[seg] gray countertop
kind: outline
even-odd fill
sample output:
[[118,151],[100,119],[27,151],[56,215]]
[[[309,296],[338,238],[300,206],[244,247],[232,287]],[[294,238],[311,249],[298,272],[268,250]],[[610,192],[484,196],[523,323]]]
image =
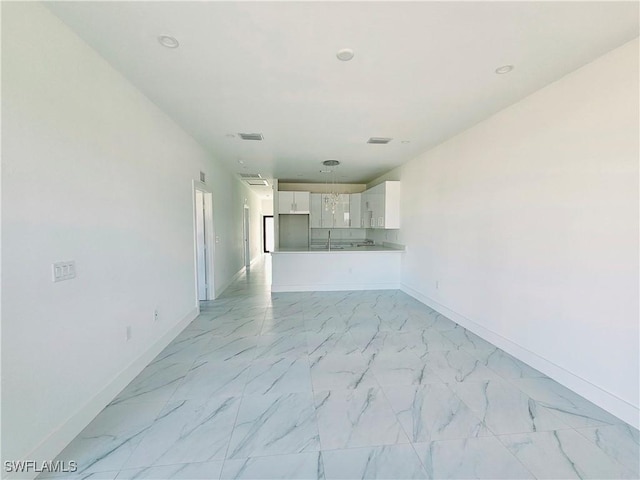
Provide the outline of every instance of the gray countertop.
[[315,253],[319,254],[334,253],[350,253],[359,252],[363,253],[374,252],[385,252],[402,253],[405,249],[394,246],[382,245],[352,246],[332,245],[331,250],[325,247],[320,248],[316,247],[283,248],[271,253],[277,254],[280,253]]

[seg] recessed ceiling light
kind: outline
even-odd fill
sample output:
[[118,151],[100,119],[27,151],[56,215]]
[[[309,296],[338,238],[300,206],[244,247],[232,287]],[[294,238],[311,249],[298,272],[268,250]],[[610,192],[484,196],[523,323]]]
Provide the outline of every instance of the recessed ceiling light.
[[404,140],[400,142],[403,144],[407,144],[411,142],[408,140]]
[[159,37],[158,35],[158,40],[161,45],[167,48],[171,48],[173,49],[178,47],[179,43],[177,39],[171,36],[167,35],[160,35]]
[[235,135],[230,133],[225,135],[227,138],[235,138]]
[[244,161],[239,159],[239,160],[236,161],[240,164],[244,164]]
[[354,53],[352,49],[346,48],[339,50],[336,55],[339,60],[344,61],[349,61],[354,57]]
[[337,160],[326,160],[321,163],[325,166],[334,167],[340,165],[340,162]]
[[504,65],[502,66],[497,68],[495,71],[496,74],[505,74],[511,72],[514,68],[514,66],[512,65]]

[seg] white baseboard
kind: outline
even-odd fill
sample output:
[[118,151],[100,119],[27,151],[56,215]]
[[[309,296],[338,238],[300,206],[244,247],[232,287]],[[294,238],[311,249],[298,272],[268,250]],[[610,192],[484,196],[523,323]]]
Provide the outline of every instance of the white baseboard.
[[271,285],[271,292],[295,292],[318,291],[347,291],[370,290],[397,290],[401,287],[396,283],[377,283],[365,284],[360,283],[356,284],[324,284],[296,285]]
[[[43,460],[53,460],[130,382],[190,323],[198,316],[200,309],[196,307],[166,333],[154,344],[115,377],[83,407],[60,426],[27,455],[24,459]],[[10,473],[4,478],[9,479],[32,479],[38,476],[37,471],[27,473]]]
[[470,319],[454,311],[407,285],[402,284],[400,289],[411,296],[449,318],[480,337],[505,351],[530,366],[536,369],[620,419],[636,428],[640,428],[640,409],[626,401],[559,366],[512,341],[482,326]]

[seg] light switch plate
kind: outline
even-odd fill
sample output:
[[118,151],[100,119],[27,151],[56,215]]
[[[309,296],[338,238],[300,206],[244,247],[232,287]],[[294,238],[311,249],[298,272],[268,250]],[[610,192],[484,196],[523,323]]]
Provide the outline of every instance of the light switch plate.
[[75,261],[67,261],[63,262],[58,262],[53,264],[52,267],[53,278],[52,279],[53,282],[58,282],[71,279],[76,277],[76,270]]

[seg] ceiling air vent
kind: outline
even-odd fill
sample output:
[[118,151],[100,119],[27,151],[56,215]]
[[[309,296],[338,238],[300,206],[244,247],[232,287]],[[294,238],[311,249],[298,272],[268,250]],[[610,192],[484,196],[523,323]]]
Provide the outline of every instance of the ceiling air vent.
[[246,140],[256,140],[260,141],[264,139],[261,133],[238,133],[241,139]]
[[249,185],[254,186],[268,186],[268,182],[266,180],[262,179],[253,179],[249,180],[246,180]]
[[367,142],[367,143],[372,144],[388,144],[392,139],[393,138],[375,137],[371,137]]
[[257,173],[239,173],[239,176],[244,179],[262,179],[261,174]]

